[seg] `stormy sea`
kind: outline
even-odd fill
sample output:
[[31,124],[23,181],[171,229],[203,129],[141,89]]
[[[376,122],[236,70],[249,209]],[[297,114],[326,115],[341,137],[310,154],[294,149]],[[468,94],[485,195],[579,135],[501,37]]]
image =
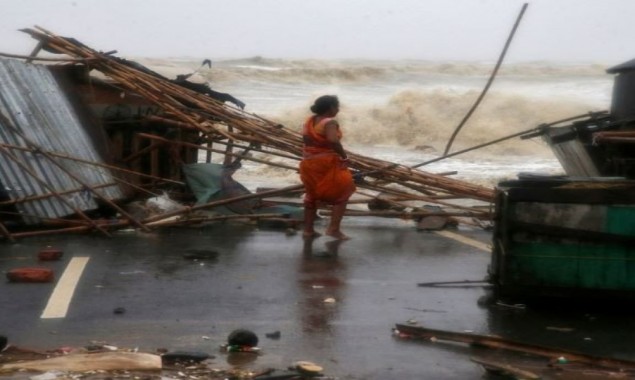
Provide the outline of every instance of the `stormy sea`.
[[[313,100],[323,94],[339,95],[342,108],[338,117],[344,132],[344,147],[353,152],[407,165],[415,165],[441,155],[450,136],[472,106],[485,86],[494,66],[494,62],[372,61],[283,60],[254,57],[245,59],[214,60],[211,67],[201,66],[202,58],[147,59],[142,62],[169,77],[194,73],[190,80],[206,82],[216,91],[229,93],[246,103],[245,110],[298,131]],[[613,78],[605,72],[608,64],[533,62],[503,65],[482,102],[463,127],[452,147],[452,152],[481,144],[547,123],[592,111],[600,111],[609,109]],[[523,140],[518,138],[421,167],[422,171],[439,172],[458,171],[454,177],[493,187],[501,180],[516,178],[518,173],[562,174],[561,166],[541,138]],[[247,163],[235,177],[249,187],[269,185],[274,181],[281,185],[298,183],[297,175],[286,170]]]

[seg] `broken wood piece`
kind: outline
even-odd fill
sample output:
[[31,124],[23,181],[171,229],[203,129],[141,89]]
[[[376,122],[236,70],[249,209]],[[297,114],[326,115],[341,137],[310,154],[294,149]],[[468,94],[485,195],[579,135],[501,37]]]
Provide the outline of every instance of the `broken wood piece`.
[[173,144],[182,146],[195,148],[209,152],[220,153],[230,157],[238,157],[252,161],[295,171],[299,170],[297,167],[276,163],[271,162],[266,160],[256,158],[248,156],[242,156],[238,153],[232,153],[222,150],[207,147],[196,144],[189,143],[169,140],[156,135],[147,134],[143,133],[139,133],[138,136],[141,137],[158,141],[168,144]]
[[[172,183],[180,185],[185,185],[185,182],[177,181],[165,178],[153,176],[143,173],[139,172],[116,166],[105,164],[98,162],[83,159],[76,157],[71,156],[57,152],[50,151],[47,153],[54,157],[60,158],[73,161],[82,163],[93,166],[101,167],[112,170],[118,171],[129,174],[142,177],[152,179],[161,182],[165,182]],[[8,144],[0,143],[0,146],[16,150],[26,151],[34,153],[37,151],[32,148],[17,146]]]
[[508,364],[496,362],[491,360],[487,360],[483,358],[471,357],[470,360],[480,365],[488,371],[496,372],[501,374],[514,376],[515,378],[520,379],[536,380],[541,378],[540,376],[532,372],[515,367]]
[[144,353],[120,352],[99,352],[101,353],[81,354],[73,354],[55,357],[47,359],[26,361],[22,362],[5,364],[0,367],[0,372],[22,370],[40,371],[44,372],[49,371],[71,371],[75,372],[79,371],[134,370],[160,370],[162,367],[161,357],[157,355]]
[[0,232],[12,243],[16,241],[12,234],[10,232],[4,225],[1,221],[0,223]]
[[176,220],[162,220],[160,221],[147,223],[148,226],[155,227],[175,226],[178,225],[193,224],[217,221],[223,221],[235,219],[239,219],[253,220],[273,218],[282,218],[284,214],[277,214],[271,213],[269,214],[249,214],[229,215],[207,216],[184,218]]
[[248,199],[254,199],[265,198],[272,195],[280,195],[296,191],[303,188],[303,185],[292,185],[284,188],[258,193],[247,194],[215,201],[209,202],[208,203],[166,213],[147,218],[142,221],[144,224],[166,219],[178,215],[183,215],[192,211],[207,209]]
[[442,172],[436,173],[434,174],[441,176],[447,176],[454,175],[458,174],[458,171],[445,171],[447,172]]
[[568,350],[519,342],[496,336],[491,336],[431,329],[418,326],[417,327],[404,324],[396,324],[395,329],[401,334],[415,338],[431,339],[463,343],[477,346],[497,349],[501,349],[544,357],[552,360],[562,357],[566,358],[569,362],[577,362],[590,365],[618,370],[622,370],[635,371],[635,361],[629,360],[595,356]]

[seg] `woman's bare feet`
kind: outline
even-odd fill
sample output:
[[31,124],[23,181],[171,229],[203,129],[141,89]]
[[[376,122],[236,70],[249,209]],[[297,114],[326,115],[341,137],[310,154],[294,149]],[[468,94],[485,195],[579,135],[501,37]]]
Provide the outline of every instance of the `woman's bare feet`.
[[303,238],[306,239],[313,239],[318,237],[322,235],[321,233],[314,231],[304,231],[303,234]]
[[347,240],[351,238],[338,230],[328,230],[324,233],[327,235],[339,240]]

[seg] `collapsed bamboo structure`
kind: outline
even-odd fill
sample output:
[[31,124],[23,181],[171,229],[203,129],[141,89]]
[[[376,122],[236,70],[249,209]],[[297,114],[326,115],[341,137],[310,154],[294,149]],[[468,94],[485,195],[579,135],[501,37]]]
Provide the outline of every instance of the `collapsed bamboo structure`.
[[[224,155],[226,164],[246,160],[295,172],[302,155],[302,137],[300,133],[257,115],[223,103],[211,97],[156,76],[108,53],[99,52],[75,40],[58,36],[41,28],[21,30],[39,41],[39,46],[70,57],[64,59],[72,64],[82,64],[103,74],[118,87],[137,94],[162,110],[161,115],[148,115],[144,121],[163,124],[190,133],[195,132],[198,137],[193,142],[166,138],[157,134],[137,132],[135,138],[150,141],[150,145],[126,157],[120,165],[110,165],[79,159],[66,152],[47,151],[29,140],[26,148],[7,144],[0,144],[1,151],[7,156],[15,149],[42,155],[55,164],[60,160],[72,160],[85,165],[94,165],[113,170],[117,182],[132,185],[126,178],[130,176],[152,180],[152,184],[185,185],[180,179],[157,176],[154,169],[150,174],[134,168],[134,162],[145,154],[154,154],[161,149],[169,150],[185,148],[208,152],[207,160],[212,152]],[[356,174],[358,188],[390,196],[390,204],[412,208],[412,211],[376,210],[367,213],[350,211],[349,215],[359,215],[387,217],[420,218],[427,214],[486,219],[490,217],[489,211],[473,204],[491,203],[494,195],[493,189],[451,178],[447,173],[434,174],[414,168],[349,152],[349,166]],[[123,216],[116,226],[121,227],[133,225],[143,229],[179,224],[168,218],[183,217],[183,224],[192,223],[187,217],[192,211],[211,208],[246,199],[244,195],[193,207],[184,207],[178,210],[140,220],[128,214],[116,204],[107,199],[102,200]],[[108,235],[107,229],[114,227],[91,221],[79,211],[85,221],[84,226],[69,224],[65,230],[77,231],[97,229]],[[257,194],[246,197],[259,199],[301,191],[302,184]],[[0,218],[0,232],[9,240],[32,233],[11,234],[2,224]],[[429,212],[419,207],[413,207],[411,202],[436,205],[441,209]],[[102,197],[94,188],[74,178],[79,188],[91,190],[98,197]],[[137,185],[136,189],[153,195],[157,192]],[[213,149],[214,144],[224,145],[226,149]],[[249,152],[257,153],[265,157],[259,158]],[[60,195],[51,191],[51,197]],[[198,216],[196,220],[209,220]],[[4,123],[10,125],[10,119]],[[274,162],[271,157],[280,160]]]

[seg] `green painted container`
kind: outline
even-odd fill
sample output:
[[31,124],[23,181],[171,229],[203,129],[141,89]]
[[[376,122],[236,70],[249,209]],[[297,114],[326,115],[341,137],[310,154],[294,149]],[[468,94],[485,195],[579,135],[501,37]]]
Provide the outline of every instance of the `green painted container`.
[[593,297],[627,297],[635,299],[635,181],[606,178],[564,179],[551,179],[547,178],[504,182],[497,187],[495,226],[493,237],[493,253],[489,271],[490,279],[501,296],[586,298]]

